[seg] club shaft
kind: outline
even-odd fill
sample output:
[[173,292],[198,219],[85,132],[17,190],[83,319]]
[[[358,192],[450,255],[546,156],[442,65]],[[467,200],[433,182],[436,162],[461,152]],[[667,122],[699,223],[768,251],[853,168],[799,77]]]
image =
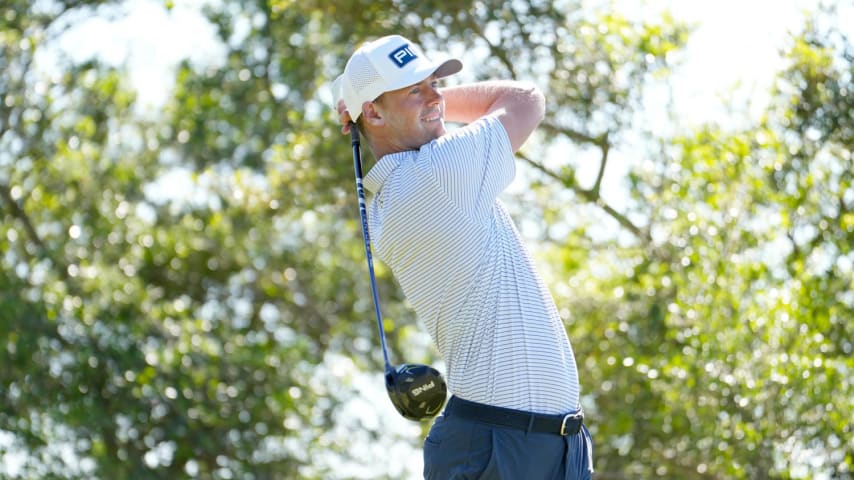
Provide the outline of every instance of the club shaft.
[[373,301],[386,371],[391,368],[388,355],[386,342],[377,286],[375,276],[367,219],[366,203],[363,185],[360,144],[359,134],[357,126],[351,123],[351,142],[353,154],[360,218],[369,272]]

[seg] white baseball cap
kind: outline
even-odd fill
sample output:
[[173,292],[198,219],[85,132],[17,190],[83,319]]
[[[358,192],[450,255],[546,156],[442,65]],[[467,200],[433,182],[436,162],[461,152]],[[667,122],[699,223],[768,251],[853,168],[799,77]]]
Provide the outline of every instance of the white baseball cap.
[[361,116],[363,103],[373,101],[384,93],[418,83],[433,74],[440,78],[454,74],[462,70],[462,63],[456,59],[449,59],[442,62],[433,62],[428,59],[418,45],[399,35],[389,35],[364,44],[355,51],[346,64],[344,73],[335,80],[332,87],[335,108],[342,97],[353,122]]

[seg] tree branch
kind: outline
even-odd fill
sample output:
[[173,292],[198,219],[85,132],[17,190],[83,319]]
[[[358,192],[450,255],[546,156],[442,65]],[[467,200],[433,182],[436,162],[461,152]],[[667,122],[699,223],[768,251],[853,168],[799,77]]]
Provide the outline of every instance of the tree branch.
[[40,238],[27,214],[12,196],[10,187],[4,183],[0,183],[0,199],[7,205],[11,215],[21,222],[30,240],[37,245],[44,255],[47,256],[47,249],[41,238]]
[[607,133],[594,137],[582,132],[558,125],[548,121],[543,121],[538,128],[552,135],[564,135],[572,140],[580,143],[591,144],[602,148],[607,141],[608,143],[608,137]]
[[[532,166],[549,177],[557,181],[562,185],[578,194],[591,203],[593,203],[602,209],[610,216],[616,220],[622,227],[628,230],[638,238],[648,242],[650,240],[649,233],[644,230],[633,223],[624,215],[605,202],[601,197],[599,193],[599,185],[604,167],[600,167],[600,172],[595,186],[590,189],[584,189],[577,185],[574,180],[566,178],[547,168],[543,164],[532,159],[518,151],[517,155]],[[603,154],[607,155],[607,148]]]
[[596,198],[599,198],[601,184],[607,164],[610,148],[610,144],[608,140],[608,133],[607,132],[602,135],[601,146],[602,156],[598,173],[591,191],[595,194]]
[[486,36],[483,30],[471,15],[466,16],[467,21],[465,26],[471,29],[479,37],[484,41],[489,48],[491,55],[499,59],[508,71],[511,78],[516,78],[517,76],[513,63],[507,56],[505,51],[490,42]]

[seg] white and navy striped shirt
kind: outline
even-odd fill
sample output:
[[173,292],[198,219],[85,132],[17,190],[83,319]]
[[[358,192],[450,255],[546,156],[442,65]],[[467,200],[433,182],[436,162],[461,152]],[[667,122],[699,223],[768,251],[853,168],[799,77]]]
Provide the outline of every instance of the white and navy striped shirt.
[[485,117],[422,146],[420,150],[395,153],[382,157],[365,178],[365,187],[374,194],[369,209],[369,230],[377,257],[387,263],[435,343],[446,364],[449,391],[465,399],[496,406],[552,414],[566,413],[579,407],[579,385],[573,352],[554,302],[498,195],[509,185],[515,175],[515,161],[506,131],[496,117]]

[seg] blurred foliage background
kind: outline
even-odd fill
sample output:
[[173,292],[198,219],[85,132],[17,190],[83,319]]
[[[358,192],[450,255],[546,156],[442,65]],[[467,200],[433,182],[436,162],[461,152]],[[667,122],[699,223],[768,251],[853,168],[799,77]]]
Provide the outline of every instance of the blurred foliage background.
[[[547,119],[520,156],[521,173],[510,200],[553,290],[577,355],[600,479],[778,479],[801,478],[853,478],[854,188],[854,48],[832,3],[816,9],[790,37],[765,110],[759,119],[670,131],[637,121],[648,85],[668,81],[692,28],[668,15],[640,21],[597,1],[353,1],[225,0],[206,2],[203,11],[224,45],[222,62],[201,68],[186,60],[177,70],[164,108],[140,115],[126,68],[60,54],[47,74],[38,60],[84,17],[123,15],[123,3],[97,0],[6,0],[0,8],[0,464],[0,474],[15,478],[180,478],[233,479],[409,478],[421,473],[404,454],[417,454],[428,425],[400,425],[383,394],[369,396],[381,365],[359,230],[349,147],[328,107],[328,85],[360,41],[393,32],[409,36],[432,50],[464,54],[467,80],[510,77],[536,81],[549,97]],[[392,278],[380,264],[379,281],[393,357],[410,361],[438,361]],[[601,181],[619,149],[633,154],[620,181],[627,197],[619,202],[604,195]],[[582,167],[598,173],[587,183],[576,174]]]

